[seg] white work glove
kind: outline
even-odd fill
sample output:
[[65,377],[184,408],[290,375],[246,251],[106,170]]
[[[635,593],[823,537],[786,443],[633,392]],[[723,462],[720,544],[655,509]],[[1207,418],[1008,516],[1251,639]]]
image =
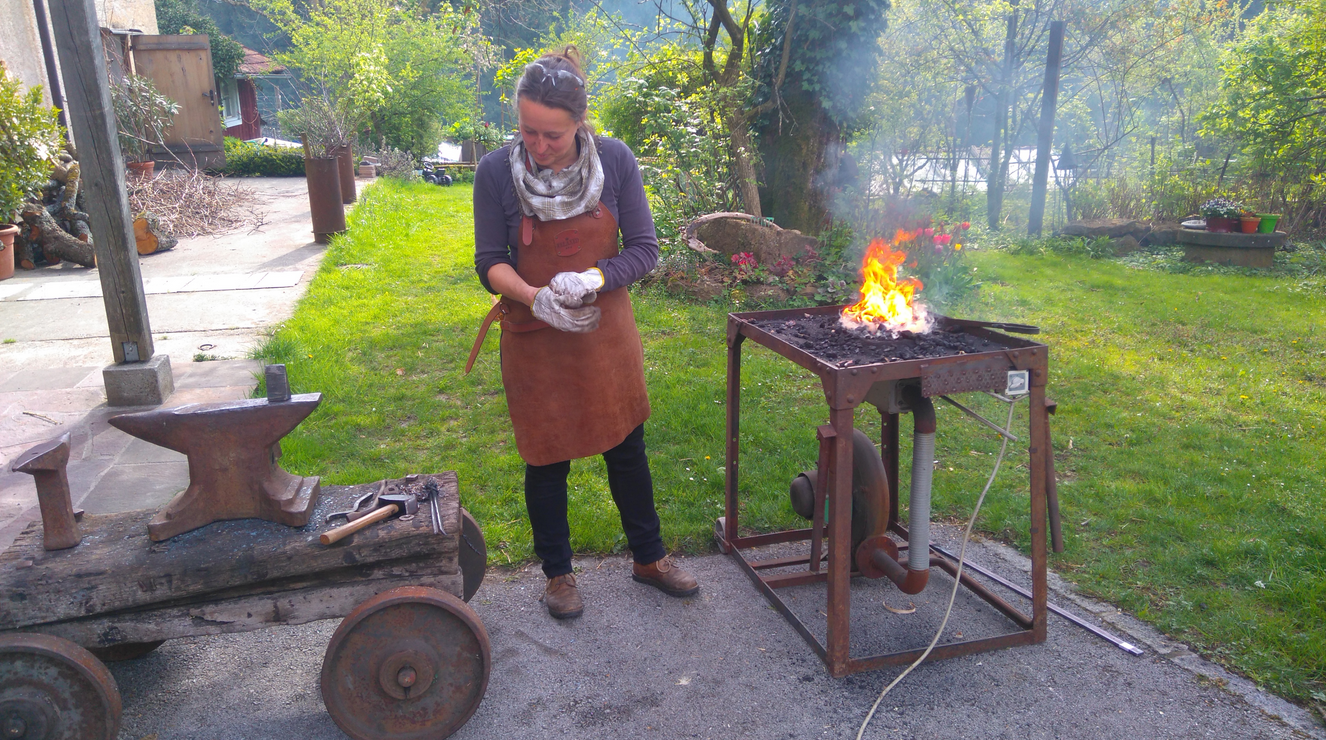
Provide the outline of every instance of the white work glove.
[[534,317],[561,331],[579,333],[587,333],[598,329],[602,311],[597,307],[589,306],[569,306],[549,287],[539,288],[531,307]]
[[573,308],[593,303],[597,296],[597,291],[604,286],[605,280],[601,271],[595,268],[581,272],[562,272],[553,276],[548,286],[561,300],[564,305]]

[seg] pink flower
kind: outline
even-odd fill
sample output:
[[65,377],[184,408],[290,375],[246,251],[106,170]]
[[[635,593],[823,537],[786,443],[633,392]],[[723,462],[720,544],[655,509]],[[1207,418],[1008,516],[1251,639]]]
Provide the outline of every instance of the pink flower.
[[937,242],[934,246],[936,254],[943,254],[943,246]]
[[932,236],[934,233],[934,229],[928,227],[924,229],[922,233],[926,236]]
[[742,266],[748,265],[752,266],[756,266],[757,262],[753,254],[749,252],[740,252],[732,255],[731,259],[732,263]]
[[935,236],[936,243],[946,245],[950,243],[952,239],[952,236],[947,234],[941,234]]

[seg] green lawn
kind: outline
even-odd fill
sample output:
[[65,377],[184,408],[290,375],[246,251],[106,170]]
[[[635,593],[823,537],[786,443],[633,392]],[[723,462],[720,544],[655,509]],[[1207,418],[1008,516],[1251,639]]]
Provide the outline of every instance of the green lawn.
[[[1116,261],[986,252],[971,256],[985,284],[976,296],[950,313],[1039,324],[1052,349],[1050,391],[1061,407],[1053,420],[1067,548],[1051,565],[1083,586],[1294,700],[1326,702],[1326,477],[1321,410],[1326,400],[1326,299],[1317,283],[1240,274],[1186,275],[1130,268]],[[532,557],[522,495],[522,464],[514,449],[501,390],[495,330],[470,377],[462,374],[466,354],[489,301],[472,271],[471,190],[380,182],[368,190],[351,216],[351,231],[331,246],[307,297],[265,348],[266,358],[287,363],[295,391],[323,391],[323,406],[284,442],[286,468],[333,483],[356,483],[413,472],[458,470],[464,502],[482,524],[496,562],[522,562]],[[708,550],[713,519],[722,512],[726,305],[694,305],[653,291],[634,297],[654,412],[646,430],[667,544],[684,551]],[[743,523],[760,530],[798,524],[787,502],[787,482],[816,461],[815,429],[828,416],[814,377],[767,351],[753,346],[744,353]],[[995,437],[952,408],[941,407],[936,487],[937,515],[954,520],[968,515],[999,446]],[[599,459],[572,465],[573,546],[579,551],[618,551],[624,544]],[[1024,548],[1028,543],[1026,463],[1024,452],[1004,468],[981,515],[981,530]],[[857,422],[877,435],[879,414],[862,409]]]

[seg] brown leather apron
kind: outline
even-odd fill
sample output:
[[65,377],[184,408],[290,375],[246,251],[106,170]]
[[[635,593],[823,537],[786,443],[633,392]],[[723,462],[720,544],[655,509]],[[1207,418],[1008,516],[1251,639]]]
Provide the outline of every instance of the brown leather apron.
[[[502,377],[519,454],[529,464],[538,466],[600,454],[618,445],[651,414],[643,373],[643,350],[626,287],[600,293],[594,304],[603,312],[598,330],[584,334],[559,331],[534,318],[528,306],[504,297],[497,309],[502,314],[501,357]],[[524,216],[515,270],[528,285],[545,286],[556,273],[588,271],[597,261],[618,255],[617,222],[601,204],[591,212],[566,219],[546,222]]]

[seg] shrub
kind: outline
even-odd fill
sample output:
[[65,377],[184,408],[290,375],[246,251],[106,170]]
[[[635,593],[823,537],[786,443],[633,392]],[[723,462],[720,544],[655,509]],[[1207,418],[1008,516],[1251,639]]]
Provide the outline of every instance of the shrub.
[[151,160],[151,150],[154,145],[164,146],[163,130],[171,124],[181,108],[177,103],[159,91],[149,77],[132,74],[127,74],[122,84],[111,86],[113,108],[117,119],[119,144],[127,162],[143,162]]
[[244,142],[232,137],[225,137],[224,144],[226,162],[223,174],[230,176],[296,177],[305,175],[303,150],[292,148],[281,148],[254,143]]
[[365,156],[375,156],[379,163],[377,168],[379,175],[407,181],[413,181],[418,179],[418,162],[412,153],[396,149],[388,146],[380,150],[371,152],[365,152]]
[[47,183],[63,138],[56,121],[56,112],[42,105],[41,90],[35,87],[24,94],[17,78],[11,76],[0,67],[0,122],[0,224],[7,222],[28,197]]

